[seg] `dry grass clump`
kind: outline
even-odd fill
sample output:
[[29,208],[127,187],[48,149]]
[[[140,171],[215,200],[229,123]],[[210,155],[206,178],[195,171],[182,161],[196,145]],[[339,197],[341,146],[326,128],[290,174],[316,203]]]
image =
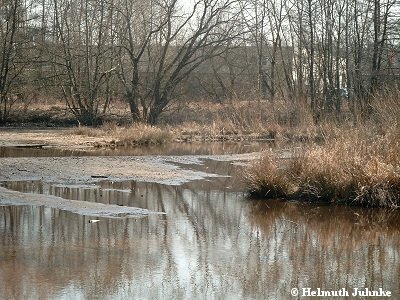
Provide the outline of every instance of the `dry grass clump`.
[[323,145],[312,144],[304,146],[300,154],[283,166],[282,162],[275,158],[270,153],[265,155],[260,161],[256,162],[248,172],[246,177],[251,193],[270,198],[278,197],[293,198],[304,198],[311,201],[343,202],[368,206],[391,207],[398,207],[400,203],[400,149],[399,128],[395,127],[384,135],[378,136],[371,136],[366,132],[361,130],[343,131],[341,136],[328,141]]
[[147,145],[164,144],[172,140],[172,136],[170,130],[159,128],[161,127],[151,126],[146,124],[138,123],[126,128],[118,129],[119,133],[118,137],[119,141],[126,145]]
[[129,126],[119,126],[115,122],[107,123],[98,128],[82,126],[77,127],[73,132],[78,135],[83,135],[91,137],[103,137],[111,140],[113,145],[122,145],[126,146],[131,145],[148,145],[163,144],[172,140],[172,136],[168,128],[164,129],[157,127],[141,123],[136,123]]
[[289,177],[289,173],[285,171],[281,163],[273,157],[272,151],[264,153],[260,160],[253,164],[251,168],[245,175],[250,191],[255,194],[272,199],[277,198],[286,198],[293,194],[295,190],[292,182]]
[[396,126],[400,126],[400,92],[397,87],[394,89],[381,91],[381,93],[375,95],[375,96],[372,100],[372,106],[374,110],[375,114],[375,121],[385,128],[391,128]]

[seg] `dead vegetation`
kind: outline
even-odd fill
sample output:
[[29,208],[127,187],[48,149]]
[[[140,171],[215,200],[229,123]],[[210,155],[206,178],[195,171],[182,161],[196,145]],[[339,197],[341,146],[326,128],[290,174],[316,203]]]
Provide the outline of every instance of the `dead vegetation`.
[[312,139],[317,138],[320,134],[317,127],[313,124],[312,115],[303,105],[283,99],[277,99],[272,103],[271,101],[256,99],[247,100],[239,99],[223,103],[201,102],[192,102],[180,107],[164,117],[162,124],[171,124],[173,133],[179,141],[213,141],[234,140],[238,141],[245,140],[278,140],[283,141]]
[[[101,127],[96,128],[83,126],[79,126],[74,130],[74,134],[92,137],[103,137],[110,141],[104,146],[124,146],[147,145],[152,145],[163,144],[172,141],[172,136],[168,128],[162,128],[140,123],[136,123],[126,126],[118,126],[116,122],[104,123]],[[105,145],[97,145],[101,147]]]
[[338,203],[343,202],[358,205],[396,208],[400,206],[400,125],[398,112],[400,107],[399,98],[386,97],[386,107],[382,98],[375,102],[375,108],[374,115],[370,121],[351,127],[343,125],[328,124],[320,128],[323,139],[322,143],[312,142],[303,144],[293,152],[293,159],[283,163],[272,151],[264,153],[263,158],[252,165],[245,175],[251,194],[268,198],[301,198],[311,201],[325,201]]
[[283,99],[277,100],[273,103],[265,100],[253,100],[249,101],[237,99],[222,104],[203,101],[199,102],[190,102],[171,109],[170,113],[165,115],[164,119],[157,125],[149,125],[137,123],[131,124],[117,119],[113,121],[105,121],[102,126],[94,127],[78,126],[74,133],[89,136],[103,137],[115,140],[115,145],[125,145],[158,144],[171,141],[188,142],[227,141],[260,140],[290,141],[295,140],[321,139],[321,131],[314,124],[310,112],[302,106]]
[[270,152],[264,153],[263,158],[255,163],[247,172],[246,177],[251,193],[268,198],[304,198],[311,201],[343,202],[368,206],[395,207],[400,206],[400,135],[394,130],[382,136],[367,137],[367,133],[358,131],[350,132],[343,132],[343,136],[328,141],[322,145],[312,144],[304,145],[290,162],[283,163]]

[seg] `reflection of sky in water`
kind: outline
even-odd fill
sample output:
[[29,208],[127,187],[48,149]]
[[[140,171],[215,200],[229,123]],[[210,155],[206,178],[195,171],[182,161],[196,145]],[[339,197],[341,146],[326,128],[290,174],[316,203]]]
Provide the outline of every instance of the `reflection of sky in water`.
[[[348,207],[317,206],[268,201],[243,200],[243,193],[230,191],[226,186],[237,186],[236,179],[226,177],[210,183],[199,181],[181,186],[166,186],[153,183],[119,182],[112,184],[103,182],[97,186],[85,189],[46,186],[47,192],[70,197],[145,208],[158,211],[166,211],[166,215],[134,219],[112,219],[100,218],[100,223],[88,224],[89,217],[42,207],[0,207],[0,289],[4,298],[26,298],[91,299],[100,297],[104,299],[208,299],[212,298],[247,299],[290,299],[290,289],[295,286],[328,289],[347,288],[350,292],[353,287],[376,289],[382,287],[399,296],[400,260],[399,213]],[[216,166],[226,174],[231,174],[233,166],[219,162]],[[34,182],[28,189],[40,191]],[[19,184],[15,183],[14,189],[25,189]],[[210,162],[207,167],[214,171]]]

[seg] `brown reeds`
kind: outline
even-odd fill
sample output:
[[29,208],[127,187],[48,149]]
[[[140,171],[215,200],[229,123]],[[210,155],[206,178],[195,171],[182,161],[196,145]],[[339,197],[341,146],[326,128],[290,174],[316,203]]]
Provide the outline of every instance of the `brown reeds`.
[[366,206],[372,206],[396,208],[400,206],[400,92],[388,90],[381,94],[377,94],[372,100],[372,114],[369,120],[355,126],[332,122],[319,125],[318,129],[321,139],[317,142],[313,139],[301,144],[300,150],[293,154],[293,159],[284,162],[270,151],[264,154],[261,160],[254,163],[245,176],[251,193],[266,198],[300,198],[315,201],[341,202]]
[[391,207],[400,207],[400,143],[397,126],[383,135],[371,135],[365,130],[343,130],[341,135],[326,141],[324,145],[311,144],[303,145],[302,150],[297,152],[290,161],[284,163],[270,153],[266,153],[262,159],[254,164],[247,172],[246,178],[251,193],[268,198],[282,197],[287,198],[301,198],[313,201],[343,202],[368,206]]
[[129,126],[119,126],[114,122],[102,124],[102,127],[96,128],[81,126],[77,127],[74,131],[75,134],[96,137],[104,137],[112,141],[112,145],[134,146],[135,145],[154,145],[167,143],[172,140],[172,136],[168,128],[162,128],[140,123],[136,123]]
[[180,109],[181,110],[163,121],[169,124],[174,124],[173,129],[175,136],[184,141],[200,141],[265,139],[288,140],[295,139],[300,140],[314,138],[319,135],[318,128],[314,125],[311,112],[303,103],[291,101],[287,99],[279,98],[274,99],[274,101],[254,98],[246,100],[238,98],[224,103],[213,103],[205,101],[200,103],[188,103]]
[[285,171],[277,159],[273,157],[272,150],[264,153],[260,160],[254,163],[251,168],[245,175],[249,188],[251,193],[264,197],[271,198],[283,198],[288,197],[295,192],[295,187],[289,177],[289,173]]

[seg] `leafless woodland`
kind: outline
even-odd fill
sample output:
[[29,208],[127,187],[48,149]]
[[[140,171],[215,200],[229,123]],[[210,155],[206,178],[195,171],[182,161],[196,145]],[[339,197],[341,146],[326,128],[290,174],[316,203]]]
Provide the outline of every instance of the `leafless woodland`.
[[40,101],[44,97],[53,97],[63,101],[79,122],[86,124],[99,124],[113,101],[124,101],[129,108],[132,120],[155,124],[171,103],[205,99],[227,102],[245,98],[256,101],[262,99],[271,106],[277,98],[305,104],[313,114],[316,121],[324,114],[341,114],[344,102],[351,113],[366,117],[372,112],[371,99],[389,88],[397,88],[400,64],[399,31],[399,6],[396,0],[196,0],[188,1],[164,0],[2,0],[0,6],[0,122],[7,122],[14,105],[21,101]]

